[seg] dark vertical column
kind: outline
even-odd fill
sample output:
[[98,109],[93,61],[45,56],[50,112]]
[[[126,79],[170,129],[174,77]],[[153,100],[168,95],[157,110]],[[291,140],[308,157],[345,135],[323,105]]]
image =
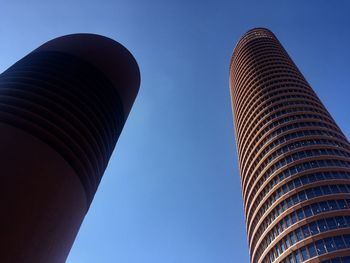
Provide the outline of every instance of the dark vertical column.
[[64,262],[68,254],[83,219],[90,205],[138,91],[140,79],[138,66],[134,58],[122,45],[108,38],[91,34],[76,34],[58,38],[46,43],[16,63],[0,75],[0,162],[1,166],[0,199],[1,214],[0,221],[0,262]]
[[309,260],[313,262],[350,255],[350,170],[350,147],[348,141],[273,33],[265,28],[257,28],[247,32],[239,41],[234,51],[230,67],[230,83],[235,125],[235,129],[248,238],[251,257],[251,262],[303,262]]

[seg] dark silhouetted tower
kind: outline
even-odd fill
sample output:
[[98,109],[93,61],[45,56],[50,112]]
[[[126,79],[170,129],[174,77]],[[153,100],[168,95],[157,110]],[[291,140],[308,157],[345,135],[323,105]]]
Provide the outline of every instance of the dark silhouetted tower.
[[230,67],[230,84],[234,116],[236,139],[251,262],[255,263],[268,262],[350,262],[350,147],[348,141],[275,36],[270,30],[258,28],[249,31],[240,39],[234,51]]
[[0,157],[1,166],[0,199],[1,208],[0,227],[0,261],[8,263],[37,262],[64,262],[68,254],[83,219],[90,205],[138,91],[140,79],[138,66],[134,58],[122,45],[108,38],[91,34],[74,34],[55,39],[44,44],[16,63],[0,75]]

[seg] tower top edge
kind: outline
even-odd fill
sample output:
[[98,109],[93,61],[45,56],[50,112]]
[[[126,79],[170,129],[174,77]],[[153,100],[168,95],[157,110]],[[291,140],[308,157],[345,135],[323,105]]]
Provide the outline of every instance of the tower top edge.
[[276,39],[276,37],[272,31],[267,28],[259,27],[257,27],[249,30],[241,36],[236,45],[234,50],[235,50],[242,45],[247,43],[251,41],[252,40],[262,38],[269,38]]
[[247,31],[240,37],[235,46],[233,50],[230,63],[230,68],[234,60],[235,55],[238,51],[242,45],[246,44],[251,41],[255,39],[264,38],[277,39],[273,32],[269,29],[264,27],[256,27]]
[[128,49],[118,42],[105,36],[89,33],[77,33],[73,34],[65,35],[50,40],[37,48],[32,52],[51,51],[55,51],[64,53],[78,57],[84,60],[98,69],[106,76],[117,90],[122,100],[124,107],[124,113],[126,118],[140,87],[140,71],[136,60]]

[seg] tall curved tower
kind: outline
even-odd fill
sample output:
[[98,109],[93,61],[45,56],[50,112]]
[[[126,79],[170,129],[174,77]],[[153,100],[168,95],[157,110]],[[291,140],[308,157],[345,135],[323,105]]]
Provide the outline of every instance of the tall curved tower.
[[249,31],[241,38],[235,48],[230,65],[230,83],[239,165],[251,263],[272,262],[350,262],[350,144],[317,96],[272,32],[263,28],[257,28]]
[[0,186],[0,205],[1,209],[0,230],[0,262],[16,262],[57,263],[65,261],[83,219],[87,212],[138,91],[140,80],[138,65],[127,49],[113,40],[102,36],[90,34],[75,34],[65,36],[49,41],[20,60],[0,75],[0,163],[1,167]]

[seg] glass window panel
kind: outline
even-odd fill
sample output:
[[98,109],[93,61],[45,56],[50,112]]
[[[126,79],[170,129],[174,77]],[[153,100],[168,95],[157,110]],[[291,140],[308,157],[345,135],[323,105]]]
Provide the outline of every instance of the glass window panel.
[[282,188],[283,192],[286,193],[288,192],[287,185],[283,185]]
[[285,211],[288,207],[287,208],[287,203],[284,201],[282,204],[282,210]]
[[312,190],[314,190],[315,196],[321,196],[322,194],[320,187],[316,187]]
[[290,216],[287,216],[285,219],[286,228],[287,226],[288,228],[291,224],[291,221]]
[[332,252],[332,251],[336,250],[335,243],[334,244],[333,238],[325,238],[324,240],[325,246],[328,252]]
[[350,256],[346,256],[348,257],[343,257],[342,259],[342,263],[350,263]]
[[323,186],[322,189],[325,195],[331,194],[332,192],[328,186]]
[[314,197],[315,197],[315,191],[314,193],[313,189],[309,189],[305,190],[308,200],[309,199],[310,199]]
[[345,216],[347,217],[344,217],[346,222],[346,225],[350,226],[350,217],[349,216]]
[[298,195],[300,202],[301,202],[307,199],[305,191],[303,191],[298,194]]
[[298,219],[301,220],[304,218],[304,214],[302,209],[299,209],[297,212]]
[[[321,210],[318,204],[316,203],[314,204],[312,204],[311,207],[312,210],[315,215],[319,214],[321,211]],[[350,202],[350,199],[349,200]]]
[[349,191],[350,193],[350,190],[349,185],[345,185],[344,186],[346,189],[347,194]]
[[320,241],[315,242],[316,250],[318,255],[322,255],[322,254],[326,253],[325,246],[324,248],[323,240],[318,240]]
[[291,215],[292,222],[293,224],[297,222],[297,217],[295,212],[294,211]]
[[302,184],[304,185],[309,183],[309,177],[308,176],[304,176],[302,177],[301,178]]
[[340,192],[344,193],[348,192],[347,187],[344,185],[340,185],[338,186],[340,191]]
[[310,174],[309,177],[310,182],[312,182],[316,181],[316,176],[314,174]]
[[303,239],[303,235],[302,234],[301,229],[297,229],[295,232],[296,236],[297,236],[297,240],[299,241]]
[[298,178],[297,177],[294,181],[295,188],[300,187],[302,185],[300,179]]
[[294,253],[292,253],[288,258],[290,263],[295,263]]
[[275,246],[277,254],[278,257],[281,253],[281,249],[279,245],[279,243],[276,245]]
[[288,184],[288,186],[289,190],[293,190],[294,189],[294,185],[293,181],[290,181]]
[[346,245],[349,249],[350,246],[350,235],[344,235],[343,237]]
[[337,228],[341,228],[346,226],[347,225],[343,217],[341,216],[335,218],[337,224]]
[[330,200],[329,199],[328,204],[330,210],[334,210],[338,209],[337,205],[335,200]]
[[317,221],[320,232],[323,232],[328,230],[326,223],[324,219],[319,220]]
[[286,248],[283,240],[281,240],[280,244],[282,253],[286,250]]
[[339,193],[339,189],[338,189],[337,185],[330,185],[331,191],[334,193]]
[[305,226],[304,227],[303,225],[302,230],[304,237],[305,238],[309,237],[311,235],[310,232],[308,225]]
[[301,263],[302,261],[301,255],[299,251],[296,251],[295,254],[296,263]]
[[322,201],[324,202],[320,202],[319,204],[321,208],[321,212],[322,210],[324,212],[329,210],[329,209],[328,205],[326,201]]
[[291,243],[289,237],[288,236],[284,238],[285,244],[286,244],[286,248],[290,247],[291,245]]
[[309,206],[307,206],[303,208],[305,216],[305,217],[309,217],[313,215],[312,214],[311,207]]
[[[293,231],[290,235],[290,239],[292,244],[295,244],[296,243],[296,239]],[[349,237],[349,241],[350,243],[350,239]]]
[[311,234],[314,235],[318,234],[319,232],[318,226],[317,226],[316,222],[311,222],[309,226]]
[[304,261],[305,261],[310,258],[307,250],[306,247],[303,247],[300,249],[303,260]]
[[314,244],[313,243],[309,245],[308,244],[308,249],[310,257],[311,258],[316,256],[317,254],[316,249]]
[[336,236],[335,238],[334,236],[334,241],[337,249],[342,249],[346,248],[346,246],[344,242],[342,237],[340,236]]
[[345,200],[344,200],[340,199],[342,200],[337,200],[338,205],[340,209],[346,209],[347,207]]
[[294,195],[293,197],[292,195],[293,204],[297,204],[299,201],[298,195]]
[[327,225],[330,230],[338,228],[337,227],[335,220],[332,218],[327,218],[326,221]]

